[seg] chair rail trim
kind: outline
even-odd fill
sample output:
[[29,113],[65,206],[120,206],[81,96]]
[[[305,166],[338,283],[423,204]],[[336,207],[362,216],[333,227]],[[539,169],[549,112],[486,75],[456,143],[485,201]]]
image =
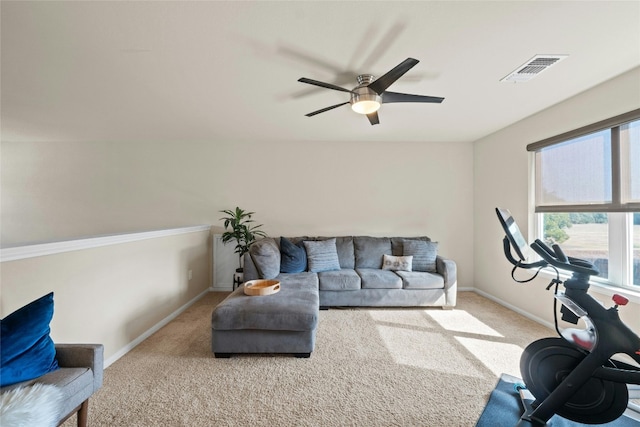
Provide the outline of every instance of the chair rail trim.
[[133,242],[155,238],[165,237],[184,234],[207,231],[211,230],[211,225],[198,225],[185,227],[130,233],[85,238],[73,240],[36,244],[14,247],[4,248],[0,250],[0,262],[4,262],[57,254],[106,246]]

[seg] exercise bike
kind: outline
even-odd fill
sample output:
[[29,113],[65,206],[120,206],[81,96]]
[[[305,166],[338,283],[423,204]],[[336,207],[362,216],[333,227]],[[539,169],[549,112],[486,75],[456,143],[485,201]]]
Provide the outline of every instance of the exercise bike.
[[[519,268],[540,270],[549,266],[556,271],[556,279],[552,280],[546,290],[555,286],[554,315],[555,327],[560,337],[546,338],[535,341],[526,347],[520,361],[520,369],[525,385],[518,387],[523,407],[523,413],[516,427],[544,427],[554,414],[576,422],[588,424],[602,424],[618,419],[626,410],[629,399],[628,384],[640,385],[640,368],[611,358],[616,354],[625,354],[640,364],[640,338],[620,320],[617,307],[626,305],[629,301],[621,295],[613,295],[614,305],[607,309],[587,293],[590,277],[600,274],[593,264],[585,260],[566,256],[559,245],[548,246],[538,239],[529,246],[543,259],[528,264],[523,253],[527,246],[526,241],[508,210],[496,208],[496,212],[506,234],[503,240],[503,247],[506,258],[513,265],[512,278],[519,282],[533,280],[537,275],[523,281],[515,279],[514,273]],[[562,320],[577,325],[580,320],[585,328],[567,328],[561,331],[558,325],[557,302],[561,303]],[[560,280],[559,269],[571,272],[572,276],[564,282]],[[564,292],[557,289],[561,283],[564,287]],[[512,247],[519,259],[514,258]]]

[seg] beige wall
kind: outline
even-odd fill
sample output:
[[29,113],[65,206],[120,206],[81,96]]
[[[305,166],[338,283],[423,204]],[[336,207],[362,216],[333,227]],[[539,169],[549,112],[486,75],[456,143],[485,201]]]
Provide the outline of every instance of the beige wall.
[[[222,225],[219,210],[238,206],[258,212],[255,217],[270,235],[342,235],[349,234],[392,235],[428,235],[440,242],[440,253],[459,262],[459,286],[472,287],[473,264],[472,247],[473,225],[473,149],[471,143],[405,142],[308,142],[288,143],[266,140],[251,142],[186,142],[70,143],[2,143],[1,185],[2,245],[8,246],[34,242],[198,224]],[[364,127],[367,132],[376,130]]]
[[[12,261],[5,261],[0,264],[0,281],[2,285],[0,297],[0,317],[4,317],[29,302],[52,291],[54,292],[54,316],[51,325],[51,335],[55,342],[78,342],[101,343],[105,345],[105,360],[127,349],[130,344],[173,313],[207,290],[210,282],[209,230],[100,247]],[[192,279],[188,279],[188,270],[192,270]]]
[[[530,221],[528,214],[529,158],[525,148],[527,144],[627,112],[640,107],[640,67],[612,80],[480,140],[474,144],[474,180],[475,184],[474,203],[475,232],[474,239],[475,288],[548,322],[552,322],[552,293],[544,290],[549,279],[540,279],[525,285],[518,284],[512,281],[510,275],[512,266],[505,259],[502,248],[503,235],[494,210],[498,206],[510,209],[526,237],[532,242],[532,237],[529,233]],[[621,310],[621,316],[636,330],[640,330],[640,296],[630,305]],[[607,295],[593,294],[601,300],[609,302]],[[520,269],[520,277],[527,277],[527,273]]]

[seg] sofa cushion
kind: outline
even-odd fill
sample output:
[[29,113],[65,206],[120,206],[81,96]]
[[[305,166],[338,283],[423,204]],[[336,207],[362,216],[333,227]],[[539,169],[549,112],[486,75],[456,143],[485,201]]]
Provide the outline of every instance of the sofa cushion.
[[354,236],[355,262],[355,268],[370,268],[381,269],[382,265],[383,255],[385,254],[392,255],[391,244],[391,239],[384,237]]
[[[242,289],[238,288],[219,304],[215,307],[212,313],[212,328],[216,330],[259,330],[282,331],[310,331],[315,329],[318,323],[319,297],[317,275],[312,273],[299,273],[295,274],[283,274],[278,277],[282,284],[280,292],[272,295],[262,296],[248,296],[244,294]],[[296,277],[308,279],[301,282],[287,279]]]
[[303,242],[295,244],[285,237],[281,237],[280,242],[280,249],[281,257],[280,272],[287,273],[297,273],[305,271],[307,267],[307,257]]
[[319,290],[359,290],[361,287],[361,277],[352,269],[343,269],[338,271],[326,271],[318,273],[319,285]]
[[280,264],[281,260],[280,249],[273,238],[268,237],[259,240],[255,242],[250,246],[249,253],[257,269],[261,279],[274,279],[280,272]]
[[318,275],[317,273],[308,272],[304,272],[296,273],[281,273],[275,278],[281,282],[281,286],[292,287],[301,287],[318,289],[319,286]]
[[402,271],[412,271],[412,264],[413,256],[393,256],[385,254],[383,256],[383,263],[382,268],[383,270]]
[[435,242],[418,240],[406,239],[403,242],[403,254],[413,256],[413,271],[432,272],[436,272],[436,261],[438,244]]
[[308,266],[309,272],[318,272],[336,270],[340,270],[340,266],[337,251],[335,238],[318,241],[304,241],[305,248],[307,253]]
[[343,236],[341,237],[336,237],[336,245],[340,266],[343,269],[355,269],[355,259],[353,237],[349,236]]
[[444,279],[442,275],[425,272],[418,272],[414,271],[410,272],[406,271],[398,271],[397,275],[401,277],[404,289],[444,289]]
[[398,256],[403,256],[403,240],[412,240],[431,241],[430,237],[424,236],[419,236],[417,237],[391,237],[392,251],[391,255]]
[[54,307],[53,293],[49,293],[17,310],[10,314],[0,321],[0,386],[12,384],[33,379],[58,369],[54,344],[50,336],[50,323],[53,317]]
[[368,288],[371,289],[402,289],[402,279],[394,272],[377,268],[357,268],[356,271],[361,278],[361,285],[362,289]]

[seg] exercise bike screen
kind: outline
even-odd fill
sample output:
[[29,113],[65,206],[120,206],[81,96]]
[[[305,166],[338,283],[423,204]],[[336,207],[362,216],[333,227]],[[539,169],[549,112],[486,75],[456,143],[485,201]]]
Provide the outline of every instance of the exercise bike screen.
[[508,209],[496,208],[496,212],[503,228],[510,242],[520,259],[523,261],[526,259],[525,254],[528,245],[517,224]]

